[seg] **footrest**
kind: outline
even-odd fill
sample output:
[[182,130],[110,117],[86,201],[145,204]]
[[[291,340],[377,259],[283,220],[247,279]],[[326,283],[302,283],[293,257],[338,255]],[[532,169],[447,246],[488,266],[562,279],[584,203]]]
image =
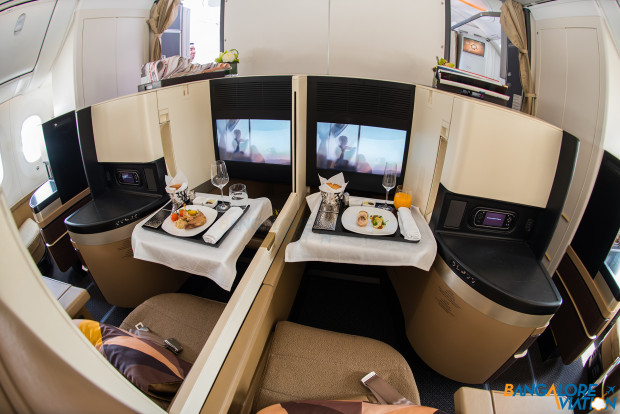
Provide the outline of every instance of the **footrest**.
[[85,305],[91,297],[86,290],[61,281],[42,276],[48,287],[52,293],[71,318],[91,319],[92,317],[85,307]]

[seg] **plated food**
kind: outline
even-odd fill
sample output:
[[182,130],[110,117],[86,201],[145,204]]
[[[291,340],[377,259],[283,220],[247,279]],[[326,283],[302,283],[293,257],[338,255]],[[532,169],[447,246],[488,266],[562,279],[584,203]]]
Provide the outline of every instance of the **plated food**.
[[196,209],[185,209],[183,208],[178,211],[171,214],[171,220],[175,223],[175,227],[179,229],[184,229],[189,230],[203,225],[206,223],[207,219],[204,213]]
[[368,211],[362,210],[358,212],[357,219],[357,226],[362,227],[367,226],[369,218],[373,228],[381,230],[387,222],[381,215],[373,215],[369,217]]
[[389,211],[375,207],[363,206],[351,206],[342,212],[341,220],[342,226],[347,230],[356,233],[371,236],[382,236],[394,234],[398,227],[398,221],[394,214]]
[[374,215],[370,217],[373,228],[379,229],[383,229],[384,225],[388,222],[380,215]]
[[369,216],[367,211],[366,211],[363,210],[358,212],[357,221],[357,225],[361,227],[365,227],[367,225]]
[[176,194],[176,193],[185,191],[188,187],[187,183],[185,181],[184,183],[176,184],[171,184],[166,186],[165,189],[168,194]]
[[180,237],[192,237],[199,234],[207,229],[214,223],[217,218],[218,213],[214,209],[200,205],[187,205],[171,214],[162,222],[161,229],[172,235]]

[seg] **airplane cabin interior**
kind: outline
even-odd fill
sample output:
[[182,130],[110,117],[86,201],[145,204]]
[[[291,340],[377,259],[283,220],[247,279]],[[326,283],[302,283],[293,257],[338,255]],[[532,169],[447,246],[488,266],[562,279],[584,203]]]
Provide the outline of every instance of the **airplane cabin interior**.
[[0,413],[233,413],[380,412],[473,414],[620,412],[620,335],[616,324],[620,300],[620,35],[619,0],[455,0],[431,2],[346,0],[128,0],[13,0],[0,2],[0,219],[3,247],[0,251]]

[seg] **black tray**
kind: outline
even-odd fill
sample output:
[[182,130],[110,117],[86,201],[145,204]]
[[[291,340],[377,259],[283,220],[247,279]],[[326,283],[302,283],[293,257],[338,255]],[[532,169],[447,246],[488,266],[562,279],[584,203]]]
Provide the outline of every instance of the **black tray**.
[[163,207],[150,219],[142,225],[142,228],[172,237],[190,241],[211,247],[219,247],[220,245],[230,232],[239,222],[249,209],[251,205],[247,205],[243,210],[243,212],[237,220],[222,236],[215,244],[208,244],[201,238],[219,219],[225,212],[218,212],[217,216],[214,222],[206,229],[198,234],[190,237],[184,237],[173,235],[163,230],[161,226],[163,221],[156,227],[149,227],[145,225],[157,216],[161,212],[166,212],[166,219],[172,213],[172,209],[170,207],[170,202]]
[[[405,239],[400,232],[400,226],[398,226],[395,232],[391,235],[379,236],[373,236],[352,232],[344,228],[342,224],[342,214],[348,207],[341,204],[339,208],[339,212],[337,213],[324,212],[323,201],[320,206],[311,231],[315,233],[352,237],[365,238],[411,243],[418,243],[419,240],[414,241]],[[320,228],[316,228],[321,220],[321,214],[331,215],[329,214],[337,215],[335,227],[333,230],[328,230]],[[396,217],[397,215],[392,209],[390,210]]]

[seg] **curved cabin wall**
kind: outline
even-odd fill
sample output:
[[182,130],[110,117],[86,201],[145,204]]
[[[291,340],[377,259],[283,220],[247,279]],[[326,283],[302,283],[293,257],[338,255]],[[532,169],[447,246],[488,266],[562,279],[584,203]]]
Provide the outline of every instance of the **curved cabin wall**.
[[0,316],[3,333],[0,343],[2,367],[0,371],[0,385],[8,397],[15,412],[43,412],[47,411],[64,412],[127,412],[162,413],[161,409],[121,376],[117,370],[103,358],[71,321],[62,307],[48,289],[28,252],[23,246],[3,195],[0,190],[0,231],[4,236],[5,246],[0,251],[0,260],[3,264],[3,269],[0,273],[0,309]]
[[445,26],[445,3],[440,1],[426,2],[422,8],[418,3],[405,0],[394,0],[387,2],[375,2],[368,0],[341,0],[337,1],[321,0],[272,0],[268,1],[235,0],[227,1],[224,16],[224,49],[234,48],[240,51],[239,75],[303,74],[352,76],[431,85],[433,74],[430,69],[436,64],[435,56],[444,56]]
[[46,157],[45,151],[42,151],[42,157],[32,163],[27,162],[22,150],[22,139],[21,132],[22,124],[29,116],[38,115],[43,123],[53,118],[52,97],[52,90],[48,81],[43,86],[31,92],[14,98],[0,105],[0,155],[2,159],[2,165],[4,176],[1,185],[7,201],[11,206],[30,193],[48,179],[43,157]]
[[576,231],[589,199],[600,164],[604,148],[608,148],[616,156],[620,155],[620,140],[617,133],[619,127],[618,112],[620,85],[617,74],[620,61],[620,54],[608,30],[609,21],[605,20],[596,1],[591,0],[561,1],[531,6],[532,18],[532,67],[534,72],[537,98],[536,116],[569,132],[580,140],[580,148],[573,178],[557,229],[542,262],[550,272],[555,271]]

